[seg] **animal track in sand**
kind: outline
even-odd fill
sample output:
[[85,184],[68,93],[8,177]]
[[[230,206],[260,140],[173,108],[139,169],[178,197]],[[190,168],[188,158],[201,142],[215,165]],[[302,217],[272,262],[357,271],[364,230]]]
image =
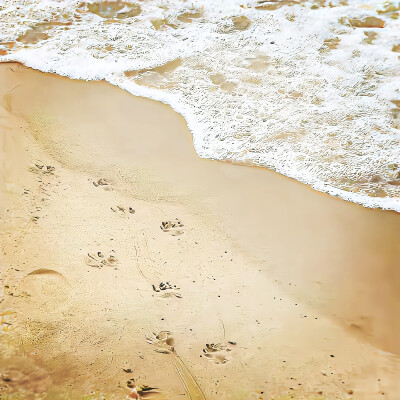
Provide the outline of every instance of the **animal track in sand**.
[[[177,292],[180,288],[175,285],[169,284],[171,283],[167,281],[156,284],[152,283],[159,278],[155,278],[156,273],[155,273],[157,266],[151,256],[148,247],[146,238],[143,232],[142,240],[136,239],[134,245],[136,255],[137,267],[139,271],[142,276],[152,287],[153,291],[157,292],[160,296],[165,298],[169,297],[173,297],[182,298],[181,294]],[[145,262],[150,260],[151,264]],[[153,263],[153,267],[148,267]]]
[[111,210],[114,212],[120,214],[118,215],[122,215],[135,214],[135,210],[131,207],[125,207],[117,205],[116,207],[111,207]]
[[184,387],[186,393],[189,399],[194,400],[205,400],[205,397],[201,389],[197,383],[181,358],[176,352],[174,348],[174,339],[171,332],[167,331],[162,331],[158,334],[153,333],[150,335],[146,336],[146,341],[150,344],[155,345],[155,351],[160,353],[172,355],[174,360],[174,365],[180,379]]
[[215,343],[207,344],[203,351],[203,356],[209,360],[216,364],[224,364],[229,361],[229,354],[232,350],[231,346],[235,346],[235,342],[229,342],[226,344],[221,343],[213,344]]
[[171,332],[167,331],[162,331],[158,334],[153,333],[150,335],[145,336],[147,342],[155,346],[155,351],[160,353],[169,354],[173,353],[175,351],[174,348],[174,339]]
[[108,180],[104,178],[101,178],[96,181],[92,181],[92,182],[95,187],[100,187],[98,186],[104,187],[105,190],[113,190],[113,187],[111,185],[112,183]]
[[46,167],[40,160],[33,160],[35,161],[31,161],[31,165],[28,168],[29,171],[36,174],[50,175],[54,174],[55,168],[55,167],[47,165]]
[[179,229],[184,226],[177,217],[174,221],[162,221],[160,227],[163,232],[168,232],[173,236],[175,236],[183,234],[183,229]]
[[85,262],[88,266],[92,267],[101,268],[104,266],[115,267],[118,265],[118,261],[116,257],[115,256],[115,252],[112,250],[107,257],[103,255],[103,253],[99,251],[100,252],[94,253],[88,253],[85,257]]
[[181,294],[175,291],[181,289],[176,286],[177,285],[172,285],[168,282],[161,282],[161,283],[156,286],[157,285],[152,284],[152,287],[155,292],[159,293],[163,292],[161,297],[173,297],[182,298]]

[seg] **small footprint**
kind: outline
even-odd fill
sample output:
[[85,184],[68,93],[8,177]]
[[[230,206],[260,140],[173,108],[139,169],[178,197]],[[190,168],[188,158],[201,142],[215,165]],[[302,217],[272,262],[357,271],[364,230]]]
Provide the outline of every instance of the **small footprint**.
[[213,362],[216,364],[224,364],[229,361],[229,354],[232,350],[232,346],[236,344],[235,342],[229,342],[226,344],[221,343],[213,344],[215,343],[207,344],[203,351],[203,356],[207,358],[208,360]]
[[205,400],[204,394],[182,359],[176,352],[174,348],[174,339],[171,332],[167,331],[162,331],[158,334],[153,333],[150,335],[146,336],[146,341],[155,347],[155,351],[160,353],[172,355],[174,361],[174,365],[178,375],[185,389],[186,394],[189,399],[198,400]]
[[117,205],[116,207],[111,207],[111,209],[112,211],[121,215],[134,214],[135,214],[135,210],[131,207],[125,207]]
[[88,253],[85,257],[85,263],[89,266],[98,268],[102,268],[104,266],[108,266],[113,267],[117,266],[118,262],[117,258],[115,256],[115,252],[111,251],[107,258],[101,252],[93,253]]
[[173,285],[168,282],[161,282],[161,283],[157,285],[157,286],[153,284],[152,287],[155,292],[162,293],[162,297],[173,297],[182,298],[182,295],[179,293],[175,291],[181,289],[175,285]]
[[155,351],[160,353],[169,354],[174,353],[174,339],[171,332],[167,331],[162,331],[158,334],[153,333],[150,335],[145,336],[147,343],[151,344],[155,346]]
[[110,183],[107,179],[104,178],[102,178],[92,182],[94,186],[98,187],[99,186],[107,186],[111,185],[111,181]]
[[40,174],[45,174],[43,175],[50,174],[54,174],[55,168],[56,167],[50,166],[45,166],[41,161],[37,160],[33,161],[31,161],[31,165],[28,168],[29,171],[33,173]]
[[161,226],[160,227],[163,232],[170,232],[171,236],[175,236],[183,234],[183,230],[181,229],[184,225],[182,224],[178,218],[177,218],[173,221],[165,221],[161,222]]

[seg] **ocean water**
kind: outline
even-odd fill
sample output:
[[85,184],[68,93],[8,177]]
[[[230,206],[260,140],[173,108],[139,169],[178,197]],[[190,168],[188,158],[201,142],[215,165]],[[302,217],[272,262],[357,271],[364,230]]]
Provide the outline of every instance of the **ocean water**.
[[269,0],[192,0],[93,1],[5,0],[0,3],[0,61],[17,61],[39,70],[86,80],[104,79],[134,94],[158,100],[170,105],[185,118],[192,133],[195,148],[200,157],[264,166],[307,184],[316,189],[365,206],[400,211],[400,2],[345,0]]

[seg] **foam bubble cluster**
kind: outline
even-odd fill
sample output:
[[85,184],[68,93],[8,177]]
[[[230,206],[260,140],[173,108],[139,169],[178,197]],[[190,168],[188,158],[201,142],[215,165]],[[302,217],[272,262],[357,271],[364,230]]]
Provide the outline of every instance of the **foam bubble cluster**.
[[0,61],[20,61],[30,67],[75,78],[90,80],[104,79],[134,94],[149,97],[169,104],[186,118],[197,152],[201,157],[247,163],[267,167],[312,186],[316,189],[371,207],[400,210],[400,2],[330,0],[267,0],[263,1],[229,0],[162,0],[82,2],[73,1],[6,0],[0,8]]

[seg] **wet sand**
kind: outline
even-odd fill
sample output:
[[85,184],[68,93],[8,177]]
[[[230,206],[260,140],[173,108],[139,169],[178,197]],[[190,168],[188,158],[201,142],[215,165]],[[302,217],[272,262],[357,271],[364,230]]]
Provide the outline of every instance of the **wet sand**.
[[[0,387],[4,393],[50,393],[50,398],[75,398],[102,393],[117,399],[140,392],[140,384],[156,387],[143,398],[269,399],[306,398],[396,399],[400,391],[400,341],[400,214],[369,209],[317,192],[297,182],[264,169],[200,159],[195,152],[184,119],[164,104],[133,96],[104,82],[82,82],[34,71],[16,64],[1,64],[0,69],[0,122],[2,140],[1,231],[3,296],[1,380]],[[172,333],[154,337],[164,330]]]

